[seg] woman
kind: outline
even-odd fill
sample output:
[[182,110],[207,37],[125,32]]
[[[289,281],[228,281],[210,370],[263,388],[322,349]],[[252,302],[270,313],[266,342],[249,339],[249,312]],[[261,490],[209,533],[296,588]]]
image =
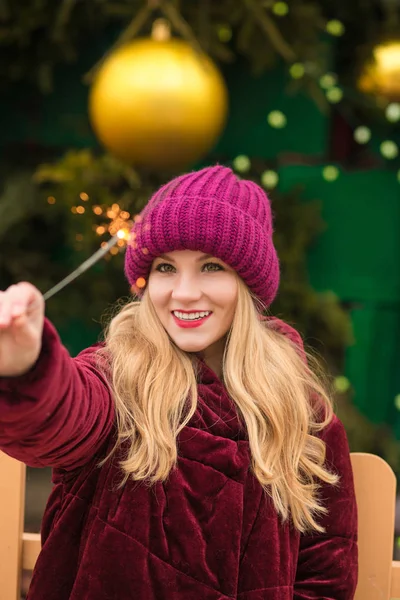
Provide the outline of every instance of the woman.
[[31,466],[53,466],[54,487],[45,512],[42,529],[43,548],[34,571],[29,600],[227,599],[254,600],[324,599],[345,600],[353,598],[357,575],[356,508],[348,447],[342,424],[333,414],[328,395],[307,364],[299,335],[283,322],[260,316],[276,295],[280,270],[272,239],[271,207],[265,194],[254,182],[238,180],[229,168],[217,166],[176,178],[156,193],[135,223],[126,255],[125,273],[142,300],[128,303],[111,322],[104,342],[71,359],[50,322],[43,318],[44,304],[41,294],[27,282],[13,286],[0,294],[0,449]]

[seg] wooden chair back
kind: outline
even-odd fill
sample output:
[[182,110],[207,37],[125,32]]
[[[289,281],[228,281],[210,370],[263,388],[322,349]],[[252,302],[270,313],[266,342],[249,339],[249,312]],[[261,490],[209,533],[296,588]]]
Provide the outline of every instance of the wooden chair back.
[[23,569],[32,571],[39,554],[41,545],[39,534],[24,533],[25,484],[26,476],[26,468],[24,464],[0,452],[0,597],[9,600],[21,600],[21,578]]
[[395,527],[396,478],[390,466],[378,456],[365,453],[352,453],[351,458],[354,477],[358,511],[359,524],[358,528],[359,540],[359,575],[358,584],[355,600],[387,600],[400,598],[400,562],[393,560],[394,537]]

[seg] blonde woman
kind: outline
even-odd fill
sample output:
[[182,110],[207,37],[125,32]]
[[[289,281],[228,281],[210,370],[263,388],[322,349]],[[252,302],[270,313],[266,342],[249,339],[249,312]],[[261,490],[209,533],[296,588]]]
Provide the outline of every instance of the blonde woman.
[[253,182],[238,180],[229,168],[215,166],[179,177],[158,190],[134,225],[125,263],[128,282],[139,289],[140,300],[128,303],[110,322],[104,342],[71,359],[50,322],[44,318],[44,300],[37,289],[24,282],[0,293],[0,449],[31,466],[52,466],[54,486],[41,526],[43,546],[32,580],[28,600],[307,600],[350,600],[354,594],[357,576],[356,508],[348,446],[342,424],[333,413],[327,393],[309,367],[298,334],[283,322],[261,317],[262,310],[271,304],[279,284],[279,264],[273,244],[271,208],[265,193]]

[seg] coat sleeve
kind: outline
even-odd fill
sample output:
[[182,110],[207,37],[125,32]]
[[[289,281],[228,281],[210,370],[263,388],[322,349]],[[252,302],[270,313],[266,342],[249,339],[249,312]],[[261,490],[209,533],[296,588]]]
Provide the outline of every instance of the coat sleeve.
[[347,440],[343,426],[338,417],[334,418],[321,435],[327,446],[326,465],[341,478],[337,486],[322,485],[321,498],[329,512],[322,519],[326,532],[323,534],[301,535],[294,596],[294,600],[316,599],[321,600],[351,600],[354,596],[357,581],[358,567],[357,528],[357,513],[353,477]]
[[94,348],[89,348],[75,358],[71,357],[61,342],[53,325],[46,318],[43,333],[42,350],[37,362],[29,372],[19,377],[0,377],[0,450],[30,466],[37,467],[49,466],[69,470],[82,466],[99,450],[106,441],[112,429],[114,420],[114,408],[112,394],[105,376],[98,367]]

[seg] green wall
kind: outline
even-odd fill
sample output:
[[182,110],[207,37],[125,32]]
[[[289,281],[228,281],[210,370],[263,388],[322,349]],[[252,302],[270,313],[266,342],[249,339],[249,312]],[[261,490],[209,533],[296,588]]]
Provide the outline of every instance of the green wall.
[[[251,77],[245,63],[238,63],[225,68],[224,73],[230,93],[230,117],[225,131],[215,150],[215,154],[233,158],[240,154],[274,160],[281,153],[301,154],[311,156],[324,156],[329,128],[329,119],[318,110],[310,97],[302,93],[290,94],[286,92],[289,82],[282,67],[260,77]],[[267,115],[274,110],[280,110],[287,118],[287,125],[280,129],[273,128],[268,124]]]
[[378,423],[383,421],[393,424],[400,435],[400,414],[394,405],[395,396],[400,392],[399,366],[400,362],[400,189],[396,178],[391,171],[374,171],[342,173],[335,182],[327,182],[322,178],[321,167],[292,166],[280,169],[280,187],[284,191],[299,183],[304,185],[306,199],[321,198],[323,218],[327,224],[326,230],[312,249],[309,256],[310,279],[314,287],[320,291],[331,289],[349,306],[354,330],[355,344],[348,349],[346,359],[346,374],[355,388],[355,404],[373,420]]

